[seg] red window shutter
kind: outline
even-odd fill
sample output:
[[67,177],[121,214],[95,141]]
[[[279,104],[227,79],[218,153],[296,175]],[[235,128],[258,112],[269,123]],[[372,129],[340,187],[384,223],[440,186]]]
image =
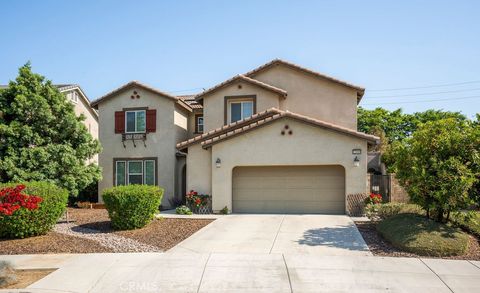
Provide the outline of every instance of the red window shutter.
[[123,111],[116,111],[115,114],[115,133],[124,133],[125,131],[125,112]]
[[149,132],[155,132],[156,130],[156,109],[152,109],[154,110],[147,110],[146,113],[146,131]]

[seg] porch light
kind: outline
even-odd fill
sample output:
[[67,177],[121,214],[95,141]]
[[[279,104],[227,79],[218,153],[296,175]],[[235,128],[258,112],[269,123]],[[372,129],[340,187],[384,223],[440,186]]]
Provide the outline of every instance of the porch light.
[[354,161],[353,159],[353,163],[354,167],[359,167],[360,165],[360,160],[358,156],[355,156]]
[[221,167],[221,160],[222,159],[218,158],[216,160],[216,167],[219,168]]

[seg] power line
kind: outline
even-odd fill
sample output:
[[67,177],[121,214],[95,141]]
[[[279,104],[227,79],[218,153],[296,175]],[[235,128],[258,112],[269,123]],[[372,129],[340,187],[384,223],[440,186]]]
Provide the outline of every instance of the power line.
[[439,94],[452,93],[464,92],[475,91],[480,90],[480,88],[474,88],[474,89],[454,90],[448,91],[432,92],[413,94],[400,94],[402,95],[393,94],[381,96],[365,97],[367,99],[388,98],[403,97],[409,97],[422,96]]
[[459,85],[464,85],[469,84],[480,83],[480,80],[476,80],[478,81],[470,81],[455,83],[450,83],[431,85],[426,86],[410,87],[396,88],[382,89],[378,89],[368,90],[373,92],[390,91],[400,91],[404,90],[421,89],[429,88],[444,87]]
[[371,104],[364,104],[363,106],[373,105],[377,105],[396,104],[407,104],[418,103],[431,102],[440,101],[459,100],[476,98],[480,98],[480,96],[467,96],[465,97],[454,98],[436,99],[427,100],[417,101],[412,101],[394,102],[381,103]]

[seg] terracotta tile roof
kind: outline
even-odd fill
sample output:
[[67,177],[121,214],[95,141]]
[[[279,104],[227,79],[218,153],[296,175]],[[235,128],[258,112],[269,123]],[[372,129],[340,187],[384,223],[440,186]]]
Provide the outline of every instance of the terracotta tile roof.
[[186,103],[193,109],[203,109],[203,107],[200,103],[199,104],[195,98],[196,95],[182,95],[176,97],[178,98]]
[[267,124],[282,118],[286,117],[315,126],[321,127],[330,130],[367,140],[372,143],[377,143],[379,139],[378,137],[360,132],[320,120],[315,119],[302,115],[287,111],[283,111],[272,107],[271,109],[258,113],[247,118],[224,126],[195,137],[183,142],[177,144],[177,149],[181,150],[197,143],[201,143],[202,147],[206,148],[218,142]]
[[245,76],[250,77],[254,77],[258,73],[274,65],[279,64],[283,64],[301,71],[303,71],[313,75],[319,77],[338,83],[356,90],[357,92],[357,98],[359,102],[365,92],[365,88],[361,87],[327,75],[320,73],[298,65],[290,62],[279,59],[275,59],[271,61],[244,74]]
[[174,96],[137,81],[134,80],[127,83],[97,99],[91,103],[92,107],[97,108],[100,103],[108,99],[125,90],[135,87],[139,87],[143,89],[151,92],[165,97],[175,101],[178,104],[183,107],[187,110],[191,112],[192,110],[190,106],[185,102]]
[[259,86],[265,89],[276,93],[280,95],[285,96],[287,95],[287,91],[251,78],[241,74],[239,74],[211,88],[206,90],[203,92],[196,95],[195,97],[197,100],[203,97],[208,94],[212,93],[229,84],[238,80],[241,80],[257,86]]

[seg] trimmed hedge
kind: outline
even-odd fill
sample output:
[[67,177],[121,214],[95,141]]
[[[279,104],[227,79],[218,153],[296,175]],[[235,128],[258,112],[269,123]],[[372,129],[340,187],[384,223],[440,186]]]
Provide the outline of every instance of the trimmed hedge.
[[23,182],[19,183],[12,183],[0,184],[0,189],[6,187],[14,187],[21,183],[27,187],[22,193],[30,195],[35,195],[40,197],[44,200],[39,204],[39,208],[34,210],[30,210],[23,208],[16,211],[10,216],[0,215],[0,238],[22,238],[46,234],[50,231],[64,212],[66,208],[68,197],[68,191],[58,187],[51,183],[45,182]]
[[129,230],[143,227],[149,223],[154,217],[155,213],[157,212],[162,200],[164,190],[158,186],[140,185],[130,185],[126,186],[119,186],[107,189],[103,191],[103,199],[111,221],[112,227],[117,230]]

